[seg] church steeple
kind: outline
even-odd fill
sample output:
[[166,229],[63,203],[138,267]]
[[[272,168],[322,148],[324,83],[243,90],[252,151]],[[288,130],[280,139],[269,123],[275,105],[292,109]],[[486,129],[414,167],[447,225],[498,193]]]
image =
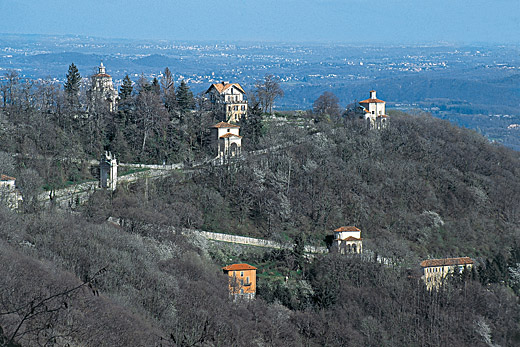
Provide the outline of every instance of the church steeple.
[[98,68],[99,72],[97,73],[102,74],[106,74],[104,64],[103,66],[103,62],[101,62],[100,66]]

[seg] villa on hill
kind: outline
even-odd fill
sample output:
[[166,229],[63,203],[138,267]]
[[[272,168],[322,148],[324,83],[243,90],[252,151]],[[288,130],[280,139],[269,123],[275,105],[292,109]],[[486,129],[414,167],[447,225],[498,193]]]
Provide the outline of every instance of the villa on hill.
[[241,264],[233,264],[222,268],[224,273],[228,275],[229,277],[228,287],[230,296],[235,300],[240,299],[254,299],[256,294],[256,272],[257,268],[248,264],[243,263]]
[[221,120],[228,122],[238,122],[243,117],[247,117],[248,105],[246,98],[246,93],[239,83],[234,83],[220,82],[222,83],[212,84],[205,93],[215,111],[217,111],[221,116]]
[[463,271],[466,269],[471,269],[475,263],[470,257],[460,257],[458,258],[430,259],[422,261],[421,264],[423,275],[421,277],[429,290],[439,288],[444,280],[448,275]]

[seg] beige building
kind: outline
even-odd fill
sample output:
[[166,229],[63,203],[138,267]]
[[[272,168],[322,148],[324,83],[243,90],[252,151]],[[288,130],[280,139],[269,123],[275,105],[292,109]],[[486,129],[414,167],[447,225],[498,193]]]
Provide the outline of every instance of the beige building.
[[429,290],[439,287],[447,276],[457,271],[461,272],[465,269],[471,269],[474,263],[472,259],[468,257],[462,257],[458,258],[431,259],[422,261],[421,264],[423,275],[421,277]]
[[243,117],[247,117],[248,105],[246,98],[246,94],[243,88],[237,83],[220,82],[222,83],[212,84],[205,93],[213,107],[217,111],[222,115],[222,120],[229,122],[238,122]]
[[359,104],[363,107],[364,117],[369,124],[370,129],[381,129],[387,126],[388,117],[386,114],[385,105],[385,101],[376,98],[376,90],[370,90],[370,98],[365,100],[360,101]]
[[356,227],[352,226],[344,226],[334,230],[334,236],[332,248],[339,253],[344,254],[358,254],[362,253],[362,245],[361,230]]
[[16,187],[16,178],[1,174],[0,177],[0,201],[12,209],[17,209],[20,207],[23,200],[22,196],[20,192]]
[[91,77],[91,85],[88,91],[89,107],[102,105],[106,105],[107,109],[111,112],[115,112],[117,107],[118,92],[114,88],[112,78],[110,75],[106,74],[106,70],[102,62],[98,68],[98,73]]
[[240,156],[241,152],[241,140],[242,138],[239,134],[240,126],[233,124],[225,122],[221,122],[212,126],[212,137],[213,145],[216,151],[217,157],[222,159],[236,157]]

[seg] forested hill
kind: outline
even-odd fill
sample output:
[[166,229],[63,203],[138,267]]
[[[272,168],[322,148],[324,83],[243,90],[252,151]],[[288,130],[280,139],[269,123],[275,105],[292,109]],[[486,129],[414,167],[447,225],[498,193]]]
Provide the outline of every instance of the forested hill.
[[[480,135],[426,115],[391,113],[388,129],[368,130],[365,123],[342,118],[333,118],[308,112],[267,117],[254,112],[241,125],[245,157],[221,166],[206,165],[182,170],[167,177],[121,186],[113,193],[98,190],[84,206],[73,213],[44,208],[31,200],[21,214],[0,207],[0,254],[2,263],[0,284],[0,345],[9,345],[8,339],[23,345],[71,345],[260,346],[465,346],[514,345],[520,343],[518,295],[520,291],[520,153],[489,143]],[[325,244],[335,227],[353,224],[362,230],[364,248],[394,260],[392,267],[358,256],[327,254],[309,258],[303,255],[301,243]],[[176,234],[165,226],[194,228],[293,241],[298,245],[292,250],[272,250],[223,245]],[[476,260],[475,270],[451,277],[439,291],[428,291],[417,274],[421,258],[469,255]],[[256,301],[233,303],[228,296],[226,279],[220,267],[244,261],[258,267],[258,285]],[[62,160],[23,169],[32,171],[33,183],[59,170]],[[203,139],[195,139],[189,150],[199,157],[210,157]],[[107,216],[122,218],[120,226],[106,224]],[[19,163],[28,166],[34,161],[19,158]],[[266,154],[253,154],[255,149],[269,149]],[[23,138],[23,127],[14,138]]]
[[[370,131],[362,124],[346,120],[326,120],[310,125],[308,118],[288,117],[288,121],[266,120],[263,134],[256,144],[251,143],[246,124],[243,130],[245,147],[263,148],[284,143],[283,149],[272,151],[265,155],[250,155],[230,167],[209,167],[189,176],[175,176],[155,183],[156,187],[148,195],[149,201],[143,205],[140,197],[142,192],[117,194],[109,214],[133,218],[138,206],[150,212],[147,222],[157,221],[221,232],[284,239],[300,236],[307,242],[323,244],[335,228],[344,225],[354,225],[360,228],[366,247],[384,255],[417,261],[421,258],[458,256],[489,257],[497,253],[508,252],[508,247],[518,241],[520,228],[520,153],[490,143],[476,132],[456,127],[427,115],[412,116],[393,112],[389,129]],[[118,199],[133,199],[135,205],[117,204]]]

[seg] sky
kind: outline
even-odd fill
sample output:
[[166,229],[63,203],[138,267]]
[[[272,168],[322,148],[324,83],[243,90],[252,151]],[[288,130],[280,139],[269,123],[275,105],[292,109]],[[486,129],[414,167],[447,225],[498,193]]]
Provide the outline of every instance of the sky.
[[209,40],[226,41],[311,42],[366,43],[427,43],[438,42],[461,43],[495,43],[520,44],[520,0],[282,0],[103,0],[0,0],[0,33],[65,35],[69,34],[113,38],[183,40],[205,41]]

